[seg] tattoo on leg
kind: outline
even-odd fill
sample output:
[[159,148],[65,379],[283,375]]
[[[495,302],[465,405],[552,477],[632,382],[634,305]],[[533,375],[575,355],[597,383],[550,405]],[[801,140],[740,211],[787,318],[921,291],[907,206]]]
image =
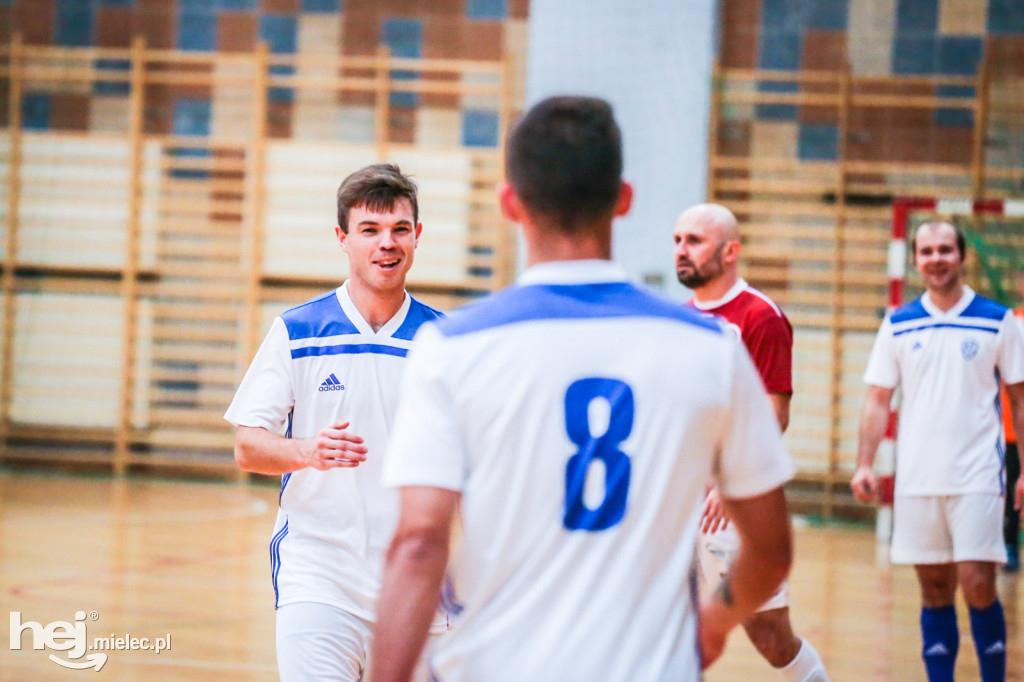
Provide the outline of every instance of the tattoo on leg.
[[715,592],[716,596],[728,607],[732,607],[734,604],[734,598],[731,587],[729,574],[725,574],[722,578],[721,582]]

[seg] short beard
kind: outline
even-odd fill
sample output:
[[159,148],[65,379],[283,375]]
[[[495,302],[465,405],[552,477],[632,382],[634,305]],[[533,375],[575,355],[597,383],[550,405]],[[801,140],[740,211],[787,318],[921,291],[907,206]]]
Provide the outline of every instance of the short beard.
[[696,269],[686,274],[677,273],[678,281],[691,290],[700,288],[704,286],[714,278],[703,273]]
[[693,271],[688,274],[680,273],[677,269],[677,276],[680,283],[692,290],[700,288],[706,285],[710,282],[720,277],[724,272],[724,265],[722,261],[722,253],[727,242],[721,242],[717,247],[711,258],[709,258],[702,268],[693,263]]

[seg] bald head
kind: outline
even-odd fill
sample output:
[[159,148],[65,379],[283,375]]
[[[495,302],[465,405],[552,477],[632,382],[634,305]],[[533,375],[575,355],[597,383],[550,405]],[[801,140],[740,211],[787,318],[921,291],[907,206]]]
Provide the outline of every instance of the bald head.
[[712,297],[720,293],[724,294],[737,280],[737,261],[739,250],[739,236],[738,221],[731,211],[721,205],[707,203],[697,205],[686,210],[677,219],[674,232],[676,269],[679,281],[696,292],[702,300],[706,295]]
[[681,213],[676,222],[677,229],[681,226],[701,226],[706,233],[720,242],[739,241],[738,221],[732,212],[722,205],[711,203],[705,203],[693,206]]

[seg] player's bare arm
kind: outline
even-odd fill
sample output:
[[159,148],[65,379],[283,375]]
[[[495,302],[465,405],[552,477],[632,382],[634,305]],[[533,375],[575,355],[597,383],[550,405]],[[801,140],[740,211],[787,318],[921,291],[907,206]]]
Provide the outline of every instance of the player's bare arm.
[[235,458],[240,468],[246,471],[270,475],[281,475],[309,467],[319,470],[356,467],[366,459],[367,450],[362,437],[346,429],[351,425],[347,422],[339,422],[320,431],[315,437],[302,439],[285,438],[262,427],[239,426],[236,431],[234,448]]
[[731,565],[729,572],[716,592],[701,608],[700,621],[700,637],[703,667],[707,667],[721,655],[728,632],[748,617],[771,596],[788,574],[792,560],[792,536],[783,488],[781,486],[755,497],[740,499],[722,498],[727,511],[740,537],[740,548]]
[[781,432],[785,433],[788,427],[790,415],[790,405],[792,393],[768,393],[769,397],[771,401]]
[[894,389],[877,386],[870,386],[862,413],[859,429],[857,468],[851,482],[851,488],[856,498],[862,502],[874,501],[878,488],[877,478],[872,468],[878,448],[885,435],[890,413],[890,407]]
[[370,678],[376,682],[406,682],[410,680],[427,637],[440,597],[440,591],[448,559],[451,528],[460,497],[458,492],[434,487],[410,486],[401,488],[401,516],[386,558],[372,652]]
[[[701,532],[705,534],[712,533],[725,529],[728,525],[729,519],[719,494],[714,487],[708,489],[701,515]],[[788,427],[792,393],[768,393],[780,428],[780,431],[784,433]]]

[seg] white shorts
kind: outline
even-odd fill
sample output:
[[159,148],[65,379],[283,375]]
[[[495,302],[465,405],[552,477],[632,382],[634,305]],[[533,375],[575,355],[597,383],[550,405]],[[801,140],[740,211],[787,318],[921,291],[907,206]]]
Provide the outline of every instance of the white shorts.
[[891,561],[900,564],[940,564],[970,561],[1005,563],[1007,558],[1002,532],[1004,497],[996,494],[973,493],[961,495],[931,496],[897,496],[894,501],[894,523],[891,547]]
[[[711,534],[700,534],[698,541],[698,562],[700,566],[702,579],[708,589],[716,588],[729,569],[733,558],[738,551],[740,542],[738,534],[731,523],[724,529]],[[789,607],[789,602],[788,582],[784,581],[773,595],[756,612],[760,612]]]
[[[366,679],[369,661],[373,623],[353,615],[339,608],[314,602],[301,602],[281,606],[276,613],[276,638],[279,675],[282,682],[359,682]],[[421,660],[413,677],[414,682],[425,682],[429,679],[424,656]],[[431,646],[434,640],[441,635],[431,635],[428,639],[427,648]]]

